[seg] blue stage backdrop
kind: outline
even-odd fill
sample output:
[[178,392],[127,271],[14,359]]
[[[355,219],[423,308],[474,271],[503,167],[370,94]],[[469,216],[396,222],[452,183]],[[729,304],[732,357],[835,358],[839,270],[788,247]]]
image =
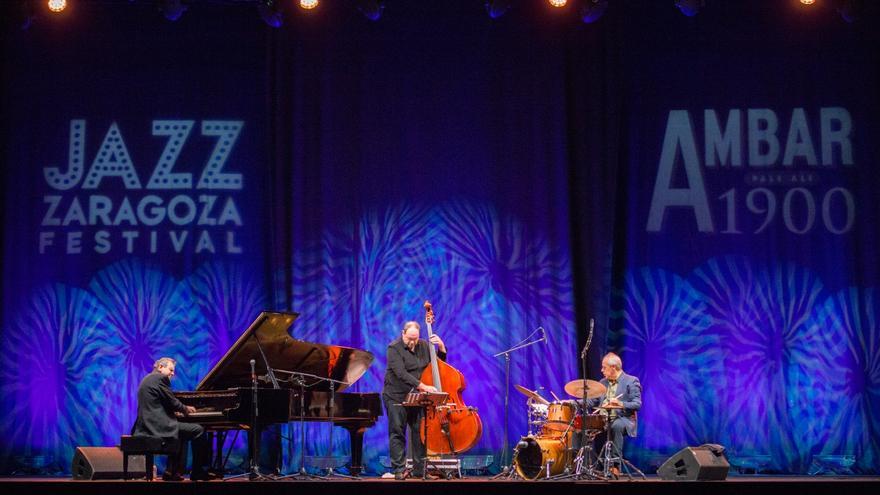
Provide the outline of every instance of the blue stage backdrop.
[[[77,445],[114,445],[134,422],[136,386],[159,356],[179,360],[175,389],[191,390],[262,309],[301,312],[291,334],[306,341],[348,345],[373,352],[376,361],[350,391],[380,392],[385,368],[385,349],[407,319],[423,320],[423,301],[435,303],[436,329],[449,346],[449,362],[466,376],[465,400],[483,417],[484,435],[472,453],[503,455],[505,362],[492,356],[544,328],[548,341],[511,355],[511,383],[563,396],[563,384],[580,376],[579,352],[593,318],[597,329],[587,361],[587,377],[599,379],[599,360],[607,350],[621,353],[625,370],[640,377],[644,388],[637,438],[628,440],[625,454],[647,472],[686,444],[721,443],[733,462],[785,473],[806,473],[834,455],[864,474],[880,471],[880,293],[878,176],[873,170],[880,149],[877,38],[868,19],[848,25],[826,7],[804,12],[782,1],[713,4],[693,18],[663,2],[616,2],[596,24],[581,24],[573,9],[552,12],[537,1],[490,20],[478,2],[394,3],[378,23],[366,20],[344,2],[323,5],[310,16],[287,11],[282,29],[264,26],[252,4],[197,2],[176,22],[165,21],[151,2],[80,2],[63,16],[41,16],[27,29],[4,30],[2,63],[3,245],[0,398],[0,472],[65,473]],[[299,425],[284,425],[265,441],[286,472],[298,469],[302,456],[347,455],[347,433],[311,423],[304,452],[297,443]],[[388,427],[383,419],[365,435],[365,459],[371,472],[384,472]],[[527,432],[525,398],[511,388],[509,443]],[[240,441],[232,463],[244,456]]]

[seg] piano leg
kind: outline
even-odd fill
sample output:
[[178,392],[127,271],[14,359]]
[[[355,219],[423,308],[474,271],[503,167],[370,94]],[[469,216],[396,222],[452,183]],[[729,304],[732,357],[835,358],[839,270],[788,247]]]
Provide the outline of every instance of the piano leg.
[[362,463],[363,451],[363,439],[366,426],[362,425],[340,425],[347,429],[350,435],[351,455],[351,459],[350,472],[352,476],[359,476],[363,469]]
[[219,431],[215,432],[211,431],[209,439],[210,450],[209,455],[212,459],[211,464],[211,468],[214,472],[222,475],[225,473],[224,450],[225,440],[227,436],[227,432],[223,431]]

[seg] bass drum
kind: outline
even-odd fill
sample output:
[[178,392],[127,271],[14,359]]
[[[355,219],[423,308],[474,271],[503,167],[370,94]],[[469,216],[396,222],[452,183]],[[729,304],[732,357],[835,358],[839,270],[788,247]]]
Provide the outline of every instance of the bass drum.
[[569,463],[571,453],[566,447],[564,440],[560,438],[536,437],[528,436],[521,439],[518,450],[514,458],[514,465],[517,473],[523,478],[529,480],[534,480],[547,475],[547,467],[549,462],[549,472],[550,476],[561,474]]

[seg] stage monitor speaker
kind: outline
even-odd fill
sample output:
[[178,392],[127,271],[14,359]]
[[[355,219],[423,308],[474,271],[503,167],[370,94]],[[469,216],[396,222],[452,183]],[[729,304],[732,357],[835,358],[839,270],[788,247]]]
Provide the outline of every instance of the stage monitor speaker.
[[[94,480],[123,479],[123,453],[118,447],[77,447],[72,460],[71,472],[74,480]],[[128,469],[130,478],[143,478],[145,474],[145,459],[143,455],[131,455],[129,459]]]
[[697,447],[686,447],[672,456],[661,465],[657,471],[658,476],[665,480],[725,480],[729,470],[729,464],[724,454],[724,447],[716,444],[705,444]]

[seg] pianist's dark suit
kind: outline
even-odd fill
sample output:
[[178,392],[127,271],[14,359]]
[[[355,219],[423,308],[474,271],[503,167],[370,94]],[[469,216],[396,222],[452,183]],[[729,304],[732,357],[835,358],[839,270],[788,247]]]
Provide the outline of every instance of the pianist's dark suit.
[[[401,338],[397,338],[387,347],[387,365],[384,382],[383,397],[389,423],[389,455],[394,473],[401,473],[405,470],[406,450],[406,429],[409,430],[414,475],[419,478],[424,472],[423,459],[426,455],[426,450],[420,436],[419,424],[421,416],[421,410],[417,408],[406,408],[399,405],[405,399],[407,394],[419,385],[422,372],[430,363],[429,342],[419,339],[414,351],[410,351],[404,344]],[[445,360],[446,354],[438,351],[438,358]]]
[[168,463],[170,474],[175,475],[181,473],[185,466],[187,441],[193,441],[193,461],[192,478],[203,478],[207,476],[208,446],[207,438],[201,425],[188,423],[179,423],[175,416],[175,412],[185,413],[185,405],[176,398],[171,390],[169,377],[155,371],[145,377],[141,382],[138,389],[138,416],[131,432],[133,436],[150,436],[181,439],[181,447],[177,456],[169,456]]

